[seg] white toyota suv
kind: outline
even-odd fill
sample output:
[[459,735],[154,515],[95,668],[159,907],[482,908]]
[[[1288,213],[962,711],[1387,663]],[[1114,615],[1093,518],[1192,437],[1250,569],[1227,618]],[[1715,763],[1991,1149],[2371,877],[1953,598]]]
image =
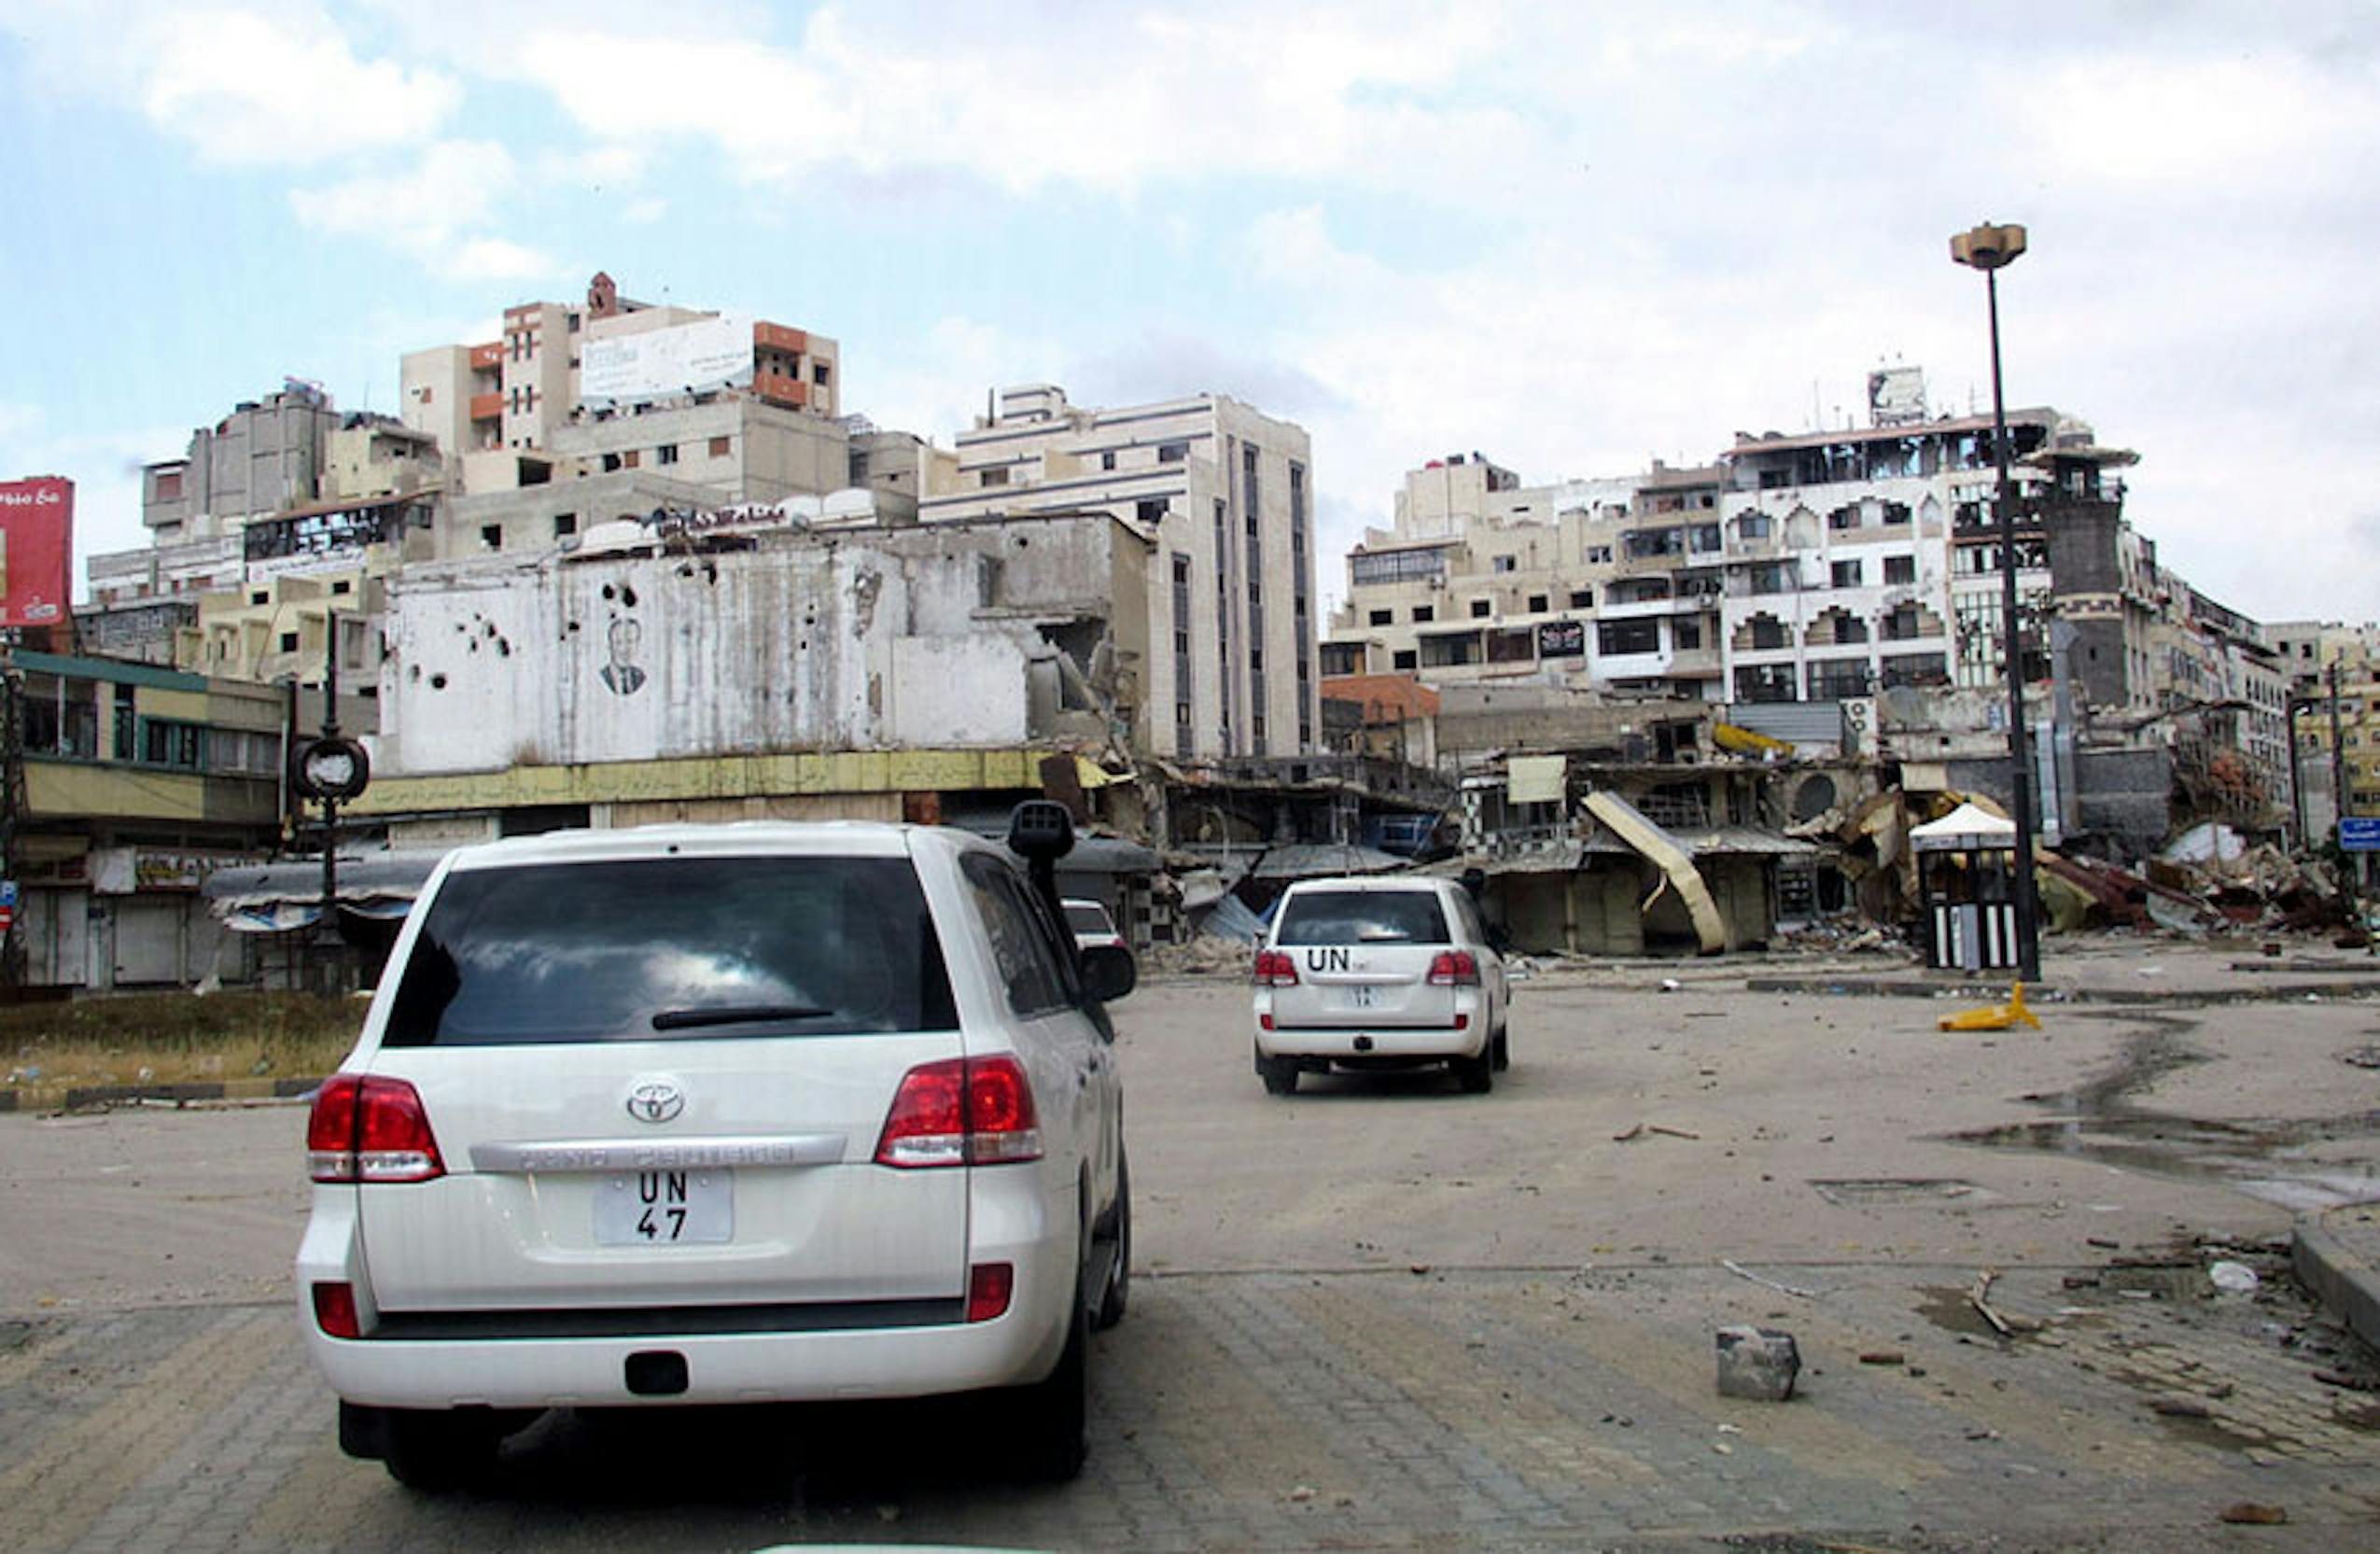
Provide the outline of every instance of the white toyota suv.
[[1494,1072],[1509,1066],[1508,987],[1504,966],[1469,894],[1450,880],[1369,876],[1299,881],[1282,898],[1253,966],[1254,1065],[1268,1093],[1293,1094],[1302,1072],[1448,1065],[1467,1092],[1491,1091]]
[[502,1438],[547,1408],[880,1398],[1013,1388],[1010,1439],[1028,1472],[1067,1477],[1083,1461],[1087,1329],[1117,1321],[1126,1307],[1130,1214],[1119,1080],[1101,1000],[1130,991],[1129,961],[1076,953],[1054,903],[998,847],[955,831],[888,825],[734,824],[558,833],[457,850],[435,872],[399,935],[356,1049],[316,1096],[307,1131],[314,1206],[295,1267],[310,1351],[340,1399],[340,1442],[415,1488],[441,1488],[490,1467]]

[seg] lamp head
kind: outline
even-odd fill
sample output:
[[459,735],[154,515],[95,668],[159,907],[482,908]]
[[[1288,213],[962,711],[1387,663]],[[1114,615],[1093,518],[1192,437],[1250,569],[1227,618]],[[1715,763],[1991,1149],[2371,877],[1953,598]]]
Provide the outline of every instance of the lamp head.
[[1951,238],[1951,251],[1954,261],[1979,270],[1991,271],[2007,265],[2026,251],[2026,230],[2023,225],[1985,223]]

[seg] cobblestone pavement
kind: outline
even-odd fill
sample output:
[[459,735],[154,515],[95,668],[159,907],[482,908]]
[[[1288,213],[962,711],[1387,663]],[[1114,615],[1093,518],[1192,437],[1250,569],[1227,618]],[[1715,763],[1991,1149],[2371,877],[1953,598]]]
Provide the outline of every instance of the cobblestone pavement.
[[[2372,1399],[2317,1381],[2326,1328],[2285,1288],[2250,1299],[2192,1300],[2154,1268],[2104,1270],[2082,1291],[2045,1269],[2003,1278],[1989,1297],[2020,1329],[2003,1340],[1967,1302],[1968,1269],[1900,1266],[1760,1267],[1801,1297],[1703,1267],[1188,1275],[1138,1282],[1130,1320],[1095,1344],[1095,1446],[1085,1478],[1064,1489],[1020,1488],[973,1466],[999,1416],[952,1406],[551,1417],[509,1446],[499,1486],[447,1498],[416,1497],[335,1449],[332,1399],[308,1368],[286,1306],[189,1307],[0,1323],[0,1547],[17,1550],[748,1548],[819,1540],[1155,1550],[1659,1547],[1766,1532],[1768,1548],[2015,1548],[2380,1547],[2380,1437],[2355,1409]],[[1808,1366],[1796,1400],[1771,1406],[1722,1399],[1715,1389],[1714,1327],[1748,1319],[1793,1331]],[[2286,1509],[2286,1527],[2229,1528],[2218,1517],[2240,1501]]]

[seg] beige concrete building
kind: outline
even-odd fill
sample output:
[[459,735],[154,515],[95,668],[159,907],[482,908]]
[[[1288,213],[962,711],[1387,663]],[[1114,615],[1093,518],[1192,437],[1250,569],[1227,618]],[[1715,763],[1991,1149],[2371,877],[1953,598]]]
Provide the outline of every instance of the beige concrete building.
[[[782,482],[825,478],[805,472],[839,436],[839,348],[828,338],[746,315],[649,304],[622,297],[609,275],[597,273],[581,303],[527,302],[506,309],[499,340],[437,346],[407,354],[399,371],[405,424],[434,438],[448,456],[451,489],[477,495],[632,467],[626,455],[696,458],[707,468],[693,483],[712,485],[725,500],[775,499],[733,487],[750,470]],[[669,434],[602,429],[660,412],[678,415]],[[721,404],[771,407],[780,417],[690,413]],[[827,485],[789,483],[788,490],[836,490],[847,477],[839,467]]]
[[1072,406],[1056,385],[1031,385],[1000,391],[994,411],[957,436],[953,451],[928,449],[918,518],[924,524],[1086,511],[1113,515],[1155,543],[1145,609],[1152,624],[1148,654],[1126,668],[1139,683],[1138,740],[1143,747],[1183,760],[1296,755],[1317,748],[1311,450],[1304,429],[1215,393],[1103,411]]

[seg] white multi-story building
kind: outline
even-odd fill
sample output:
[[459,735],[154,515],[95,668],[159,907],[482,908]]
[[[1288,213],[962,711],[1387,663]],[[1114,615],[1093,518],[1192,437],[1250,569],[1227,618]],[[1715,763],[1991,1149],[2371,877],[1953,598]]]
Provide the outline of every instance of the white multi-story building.
[[[1142,747],[1186,760],[1295,755],[1314,749],[1317,732],[1310,449],[1305,430],[1218,394],[1100,411],[1072,406],[1056,385],[1032,385],[1002,390],[992,413],[956,436],[954,450],[927,449],[920,522],[1085,511],[1111,513],[1154,541],[1147,601],[1151,649],[1145,662],[1121,667],[1137,680]],[[1008,565],[1029,565],[1020,553]]]

